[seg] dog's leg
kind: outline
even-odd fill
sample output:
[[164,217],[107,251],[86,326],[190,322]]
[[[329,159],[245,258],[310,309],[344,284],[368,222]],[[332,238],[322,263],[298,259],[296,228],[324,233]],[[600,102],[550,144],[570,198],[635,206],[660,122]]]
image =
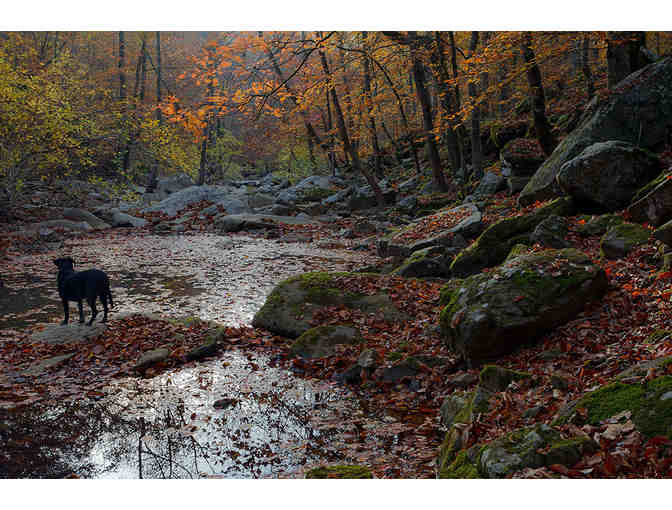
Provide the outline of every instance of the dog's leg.
[[100,296],[101,301],[103,306],[104,314],[102,321],[104,324],[107,320],[108,312],[108,297],[109,291],[103,292]]
[[91,326],[94,320],[97,315],[96,302],[96,297],[97,297],[94,293],[93,297],[87,299],[87,301],[91,309],[92,315],[90,320],[88,323],[89,326]]
[[80,299],[76,302],[78,302],[78,307],[80,320],[79,321],[80,323],[84,323],[85,321],[83,309],[83,303],[82,299]]
[[61,324],[62,325],[66,325],[68,324],[69,316],[69,304],[67,300],[63,299],[62,301],[64,312],[64,319]]

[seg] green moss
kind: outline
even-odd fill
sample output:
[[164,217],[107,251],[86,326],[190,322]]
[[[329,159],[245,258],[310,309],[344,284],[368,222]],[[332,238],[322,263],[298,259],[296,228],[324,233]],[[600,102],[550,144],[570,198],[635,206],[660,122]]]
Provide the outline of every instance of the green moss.
[[528,253],[529,248],[526,244],[520,243],[516,243],[511,249],[505,260],[506,261],[510,260],[517,257]]
[[370,469],[364,466],[352,465],[338,465],[334,466],[322,466],[308,470],[305,476],[306,479],[372,479],[373,477]]
[[657,343],[671,334],[670,330],[662,329],[657,329],[646,338],[645,342],[653,344]]
[[[632,419],[640,432],[648,437],[661,435],[672,438],[672,398],[661,399],[667,392],[672,392],[672,376],[665,375],[652,380],[645,384],[627,384],[620,382],[614,382],[586,395],[576,404],[576,408],[585,408],[587,412],[586,421],[591,424],[596,425],[602,421],[623,411],[628,410],[632,411]],[[571,415],[556,420],[556,424],[562,424],[569,420]]]
[[660,173],[660,175],[638,190],[631,202],[632,204],[641,199],[662,183],[666,181],[668,175],[672,175],[672,172],[668,169]]
[[439,478],[446,479],[471,479],[482,478],[479,473],[476,465],[470,461],[466,450],[463,450],[458,454],[453,462],[447,467],[439,471]]
[[495,365],[485,365],[479,375],[479,381],[482,386],[492,391],[502,391],[508,387],[511,382],[532,378],[532,374],[525,372],[508,369]]
[[396,351],[391,351],[393,352],[389,352],[386,356],[386,359],[390,361],[397,361],[403,358],[403,353]]

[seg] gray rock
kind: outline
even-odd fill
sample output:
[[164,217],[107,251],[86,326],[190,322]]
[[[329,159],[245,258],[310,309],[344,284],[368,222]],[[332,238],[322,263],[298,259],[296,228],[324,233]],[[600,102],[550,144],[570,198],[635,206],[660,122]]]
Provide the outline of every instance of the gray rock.
[[145,370],[151,366],[158,364],[168,359],[170,355],[170,349],[166,348],[160,348],[145,352],[141,355],[139,359],[133,368],[137,371],[141,372]]
[[194,185],[193,179],[185,174],[179,174],[171,176],[158,178],[157,180],[156,195],[162,200],[169,196],[169,195]]
[[[482,222],[482,214],[474,204],[466,204],[425,217],[414,222],[392,234],[378,240],[377,247],[379,256],[383,257],[392,256],[400,256],[407,257],[416,251],[433,246],[455,247],[461,248],[467,245],[466,240],[479,234],[483,227]],[[429,223],[435,225],[439,225],[451,217],[457,218],[458,223],[453,226],[446,228],[437,227],[432,230],[430,236],[423,239],[418,239],[414,236],[409,237],[409,233],[414,231],[420,224]]]
[[570,243],[564,240],[568,230],[567,222],[565,218],[555,215],[551,215],[539,223],[530,236],[530,243],[538,243],[545,247],[560,249],[569,247]]
[[[374,193],[371,187],[367,185],[359,188],[355,188],[348,200],[347,207],[351,210],[359,210],[377,207],[377,201]],[[396,203],[397,192],[393,189],[386,189],[381,186],[381,193],[382,191],[384,205],[392,205]]]
[[672,56],[649,65],[632,74],[616,85],[607,97],[595,97],[589,104],[578,125],[556,148],[535,174],[518,198],[519,203],[524,206],[530,205],[537,200],[545,200],[559,195],[560,189],[556,177],[564,164],[576,157],[585,149],[595,143],[616,140],[628,142],[653,151],[666,141],[672,122]]
[[26,376],[40,376],[45,372],[62,364],[72,357],[73,357],[75,353],[66,354],[48,358],[40,361],[29,364],[26,368],[22,370],[22,374]]
[[95,322],[90,326],[76,322],[65,325],[49,325],[43,330],[30,336],[30,343],[64,344],[73,343],[83,343],[91,339],[96,338],[105,332],[108,327],[106,323],[99,322]]
[[82,209],[74,208],[64,208],[63,213],[64,218],[77,222],[86,222],[94,229],[104,229],[111,228],[109,224],[101,220],[90,212]]
[[85,221],[78,222],[62,219],[57,219],[55,220],[49,220],[41,222],[29,224],[25,226],[25,230],[38,230],[56,228],[78,231],[91,231],[92,229],[91,225]]
[[506,178],[506,183],[509,195],[513,195],[520,192],[527,185],[530,180],[530,177],[517,177],[511,176]]
[[160,212],[169,216],[175,216],[177,213],[193,203],[205,200],[212,202],[223,207],[228,214],[236,214],[250,211],[250,208],[244,195],[228,187],[220,186],[192,186],[173,193],[159,203],[144,209],[143,212]]
[[334,354],[336,346],[342,344],[354,344],[362,341],[359,331],[355,328],[348,326],[337,325],[335,326],[320,326],[310,329],[297,338],[289,349],[293,356],[299,356],[305,358],[316,358],[328,356]]
[[504,176],[487,171],[473,194],[477,199],[494,194],[504,189],[506,185],[506,181]]
[[600,242],[601,253],[607,258],[612,259],[625,257],[631,251],[638,246],[647,243],[651,234],[649,230],[637,224],[629,223],[623,223],[614,225],[607,230]]
[[236,214],[224,215],[216,218],[214,222],[215,228],[223,232],[235,232],[248,230],[267,229],[277,229],[281,224],[296,225],[303,225],[318,224],[305,214],[306,218],[287,216],[279,216],[255,214],[249,214]]
[[133,227],[140,228],[145,227],[148,223],[144,218],[138,218],[122,212],[117,209],[111,209],[111,225],[114,227]]
[[659,240],[669,246],[672,246],[672,220],[671,220],[661,226],[654,231],[653,235],[655,239]]
[[563,164],[557,175],[557,180],[562,190],[574,198],[576,203],[580,206],[584,205],[590,208],[598,208],[603,211],[610,212],[622,209],[628,205],[638,189],[646,184],[658,175],[660,168],[660,161],[656,156],[629,143],[618,141],[607,141],[593,144],[584,149],[579,155]]
[[408,357],[390,366],[392,367],[387,367],[382,371],[381,378],[383,382],[396,384],[406,377],[413,377],[420,372],[420,365],[417,359],[413,357]]

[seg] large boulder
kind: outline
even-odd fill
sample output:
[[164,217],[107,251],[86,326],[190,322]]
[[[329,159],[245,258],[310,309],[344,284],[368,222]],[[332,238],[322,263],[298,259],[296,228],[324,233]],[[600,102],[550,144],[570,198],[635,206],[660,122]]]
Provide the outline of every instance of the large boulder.
[[[482,214],[474,204],[467,204],[423,217],[406,226],[390,235],[379,240],[377,244],[378,254],[383,257],[390,256],[408,256],[412,253],[429,247],[440,246],[450,248],[454,247],[461,248],[465,246],[465,239],[473,238],[480,233],[483,227],[482,222]],[[431,232],[428,236],[425,232]]]
[[580,155],[564,164],[557,175],[557,180],[561,188],[574,199],[577,204],[607,212],[619,210],[628,205],[638,189],[656,177],[660,171],[660,161],[656,156],[627,142],[617,141],[608,141],[593,144],[585,149]]
[[192,186],[173,193],[165,199],[154,205],[146,208],[141,212],[160,212],[169,216],[174,216],[180,211],[189,206],[190,204],[206,200],[219,205],[225,210],[227,214],[237,214],[251,211],[245,196],[239,192],[225,186]]
[[480,198],[492,195],[499,191],[503,190],[506,186],[506,178],[503,176],[487,170],[473,194],[475,198]]
[[88,211],[77,208],[64,208],[63,213],[64,218],[76,222],[86,222],[94,229],[105,229],[110,228],[110,225]]
[[283,281],[274,288],[259,311],[254,315],[252,326],[263,328],[282,336],[295,339],[313,327],[311,322],[316,312],[326,306],[341,306],[379,315],[387,321],[400,322],[408,319],[407,315],[399,311],[386,294],[366,295],[361,293],[342,290],[342,285],[339,281],[339,277],[355,277],[364,283],[368,279],[379,279],[378,275],[343,273],[312,272],[296,276]]
[[668,57],[650,65],[632,74],[618,84],[608,95],[595,97],[589,104],[578,125],[556,148],[535,174],[517,199],[521,205],[526,206],[538,200],[545,200],[559,195],[561,191],[556,178],[562,166],[577,156],[588,147],[596,143],[612,140],[619,140],[632,143],[644,148],[655,150],[666,142],[669,130],[672,126],[672,57]]
[[307,219],[291,216],[281,216],[244,213],[240,214],[221,215],[214,220],[214,225],[216,229],[222,232],[235,232],[253,230],[276,229],[281,225],[305,225],[318,224],[311,219]]
[[[355,188],[348,199],[347,205],[350,210],[355,210],[368,209],[378,206],[375,194],[369,185],[358,188]],[[383,196],[384,205],[392,205],[396,203],[397,192],[392,188],[387,188],[381,187],[381,191]]]
[[506,177],[523,178],[527,178],[531,177],[544,161],[544,156],[538,141],[534,139],[517,138],[507,143],[500,151],[500,161],[502,169],[502,175]]
[[340,179],[336,179],[332,177],[319,175],[314,175],[305,178],[295,185],[284,190],[276,197],[276,203],[284,205],[293,205],[300,203],[323,200],[334,194],[336,186],[341,184]]
[[162,200],[168,197],[168,196],[181,190],[192,186],[195,184],[192,178],[185,174],[177,174],[175,175],[158,178],[155,192],[161,201]]
[[601,239],[600,246],[602,255],[609,259],[613,259],[625,257],[631,251],[635,248],[648,242],[651,232],[646,228],[638,224],[622,222],[614,225],[610,227]]
[[627,213],[632,221],[643,223],[648,223],[654,226],[659,226],[671,220],[672,220],[672,172],[668,171],[663,173],[656,179],[638,191],[633,200],[633,202],[627,209]]
[[568,197],[564,197],[555,200],[531,213],[525,215],[503,219],[487,228],[472,245],[460,252],[451,264],[451,272],[453,276],[461,277],[476,273],[487,267],[491,267],[504,261],[513,246],[520,243],[525,244],[529,242],[530,234],[537,225],[550,216],[554,215],[561,216],[570,215],[574,210],[572,199]]
[[440,324],[447,346],[467,360],[478,360],[489,359],[509,353],[521,344],[534,340],[550,329],[571,319],[578,314],[586,303],[602,296],[607,287],[607,278],[603,269],[593,264],[588,256],[574,249],[552,250],[524,255],[511,259],[487,274],[476,274],[462,281],[460,285],[450,286],[441,294],[441,303],[444,307],[440,315]]

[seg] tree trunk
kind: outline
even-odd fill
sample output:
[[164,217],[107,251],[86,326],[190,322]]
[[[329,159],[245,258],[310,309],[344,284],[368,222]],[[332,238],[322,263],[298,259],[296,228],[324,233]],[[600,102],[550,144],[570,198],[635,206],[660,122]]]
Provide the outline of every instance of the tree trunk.
[[139,98],[141,103],[143,103],[145,99],[146,87],[146,62],[147,58],[146,45],[146,35],[144,32],[142,36],[141,53],[140,60],[141,64],[140,69],[140,91]]
[[555,137],[552,133],[550,124],[546,116],[545,109],[545,98],[541,74],[532,46],[532,36],[530,32],[524,32],[522,40],[522,49],[523,55],[527,68],[527,79],[530,89],[534,127],[539,142],[544,153],[548,156],[552,153],[557,144]]
[[340,135],[345,151],[350,155],[354,169],[365,177],[375,194],[379,209],[384,206],[384,201],[382,192],[376,180],[373,176],[366,168],[361,165],[356,148],[351,143],[348,134],[344,118],[336,92],[334,83],[328,65],[325,53],[319,49],[319,54],[324,72],[329,84],[330,93],[332,101]]
[[645,38],[645,32],[622,31],[624,32],[608,32],[607,39],[607,56],[608,88],[611,89],[628,75],[636,71],[646,64],[640,53],[640,49],[644,46]]
[[125,58],[125,35],[123,31],[118,32],[119,47],[118,64],[119,86],[119,99],[121,103],[122,113],[122,147],[124,147],[122,151],[122,170],[125,175],[130,167],[130,149],[129,130],[128,121],[129,123],[126,101],[127,91],[126,91]]
[[373,99],[371,93],[371,76],[370,63],[368,57],[368,48],[367,41],[368,35],[366,31],[362,32],[364,47],[366,54],[363,59],[364,87],[364,91],[366,106],[366,110],[368,121],[368,125],[371,137],[371,140],[374,152],[374,158],[375,172],[379,179],[383,177],[382,166],[382,156],[379,144],[374,113],[373,112]]
[[448,186],[445,175],[443,171],[437,146],[435,139],[432,112],[429,94],[425,82],[425,73],[424,66],[420,60],[418,53],[420,44],[421,44],[415,32],[409,32],[411,57],[412,61],[412,72],[416,90],[417,97],[421,107],[423,120],[423,127],[428,155],[432,169],[433,179],[434,186],[441,191],[448,191]]
[[583,36],[582,45],[582,56],[581,60],[582,68],[582,72],[586,81],[587,92],[589,101],[595,93],[595,88],[593,76],[590,67],[589,57],[590,41],[590,33],[586,32]]
[[435,63],[433,77],[440,98],[440,102],[447,120],[445,121],[447,128],[445,132],[446,145],[451,163],[451,167],[454,173],[459,170],[461,163],[460,145],[453,121],[451,120],[451,116],[455,115],[455,100],[453,96],[454,89],[448,86],[450,79],[445,60],[443,43],[440,32],[434,32],[434,38],[435,42],[434,51],[434,59]]
[[[477,87],[475,77],[470,77],[468,84],[468,93],[473,104],[473,109],[471,113],[471,150],[472,170],[473,174],[476,179],[481,179],[483,175],[482,161],[483,159],[480,129],[480,111],[477,102]],[[473,31],[471,36],[470,45],[470,52],[469,59],[473,58],[475,52],[478,45],[479,35],[478,31]]]
[[[456,112],[461,110],[461,99],[458,78],[459,70],[457,62],[457,49],[453,31],[448,31],[451,50],[451,60],[452,76],[455,84],[454,87],[455,108]],[[459,168],[463,168],[466,166],[465,151],[466,129],[464,124],[460,124],[456,130],[459,146],[460,163]]]
[[[156,92],[157,104],[160,104],[162,100],[161,85],[162,76],[161,45],[160,33],[158,30],[156,33],[156,56],[157,60],[156,71]],[[157,118],[160,125],[162,122],[162,117],[161,110],[157,108]]]

